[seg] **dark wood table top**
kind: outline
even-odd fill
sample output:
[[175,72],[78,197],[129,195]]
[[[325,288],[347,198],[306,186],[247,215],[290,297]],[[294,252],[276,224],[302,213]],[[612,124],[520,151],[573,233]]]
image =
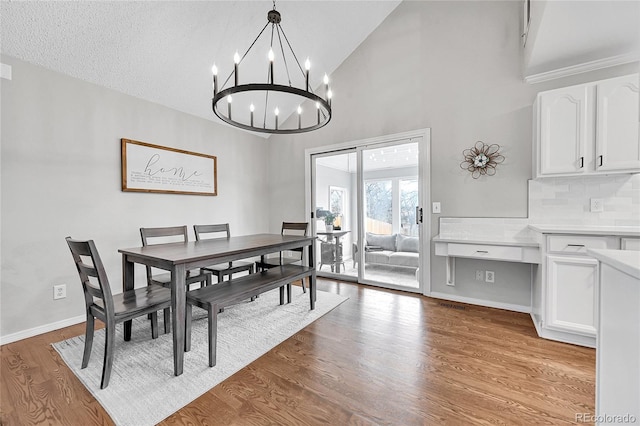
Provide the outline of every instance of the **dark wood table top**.
[[308,236],[298,236],[274,234],[253,234],[255,235],[237,236],[228,239],[224,238],[211,239],[181,243],[174,243],[160,244],[142,247],[119,249],[119,253],[141,259],[155,260],[170,264],[177,264],[189,262],[208,261],[219,259],[223,260],[230,257],[240,258],[245,257],[251,257],[269,252],[281,251],[312,244],[316,237]]

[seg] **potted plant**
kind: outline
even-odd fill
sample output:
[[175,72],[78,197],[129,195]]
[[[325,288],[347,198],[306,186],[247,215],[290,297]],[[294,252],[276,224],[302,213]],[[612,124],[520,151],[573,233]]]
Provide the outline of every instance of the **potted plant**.
[[325,227],[327,231],[332,231],[333,229],[333,224],[336,217],[336,215],[330,212],[324,217]]

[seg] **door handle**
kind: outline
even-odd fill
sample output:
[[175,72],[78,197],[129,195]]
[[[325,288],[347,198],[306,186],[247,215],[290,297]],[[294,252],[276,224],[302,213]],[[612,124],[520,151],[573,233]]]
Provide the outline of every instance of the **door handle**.
[[599,158],[599,167],[602,167],[603,165],[603,155],[600,155]]
[[416,209],[416,224],[420,224],[423,223],[423,210],[421,207],[417,206]]
[[580,168],[583,168],[584,166],[584,157],[580,157]]

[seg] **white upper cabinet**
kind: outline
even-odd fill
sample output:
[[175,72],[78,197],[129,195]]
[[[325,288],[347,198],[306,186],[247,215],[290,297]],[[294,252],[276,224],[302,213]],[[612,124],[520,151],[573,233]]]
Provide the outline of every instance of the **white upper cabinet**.
[[597,95],[596,150],[595,166],[598,171],[640,170],[639,107],[639,89],[638,76],[634,75],[603,81],[596,86]]
[[593,132],[592,133],[593,123],[591,119],[593,112],[593,88],[584,86],[579,86],[547,92],[539,97],[540,109],[540,132],[539,136],[540,146],[540,174],[571,174],[584,173],[593,160],[590,148],[592,144]]
[[534,108],[537,116],[534,131],[534,168],[536,177],[557,176],[575,176],[579,175],[640,172],[639,104],[638,75],[633,75],[539,93]]

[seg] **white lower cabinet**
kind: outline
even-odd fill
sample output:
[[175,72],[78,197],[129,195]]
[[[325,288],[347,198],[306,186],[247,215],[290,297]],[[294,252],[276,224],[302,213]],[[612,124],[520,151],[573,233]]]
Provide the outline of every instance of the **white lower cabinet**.
[[598,261],[589,257],[577,257],[555,256],[548,255],[547,260],[547,282],[546,327],[556,330],[579,334],[592,337],[596,337],[596,322],[597,318],[596,305],[596,290],[598,282]]
[[620,249],[620,236],[584,235],[540,234],[538,239],[542,252],[542,263],[532,276],[532,318],[539,336],[548,339],[595,348],[598,323],[598,300],[599,266],[598,261],[587,254],[587,249]]

